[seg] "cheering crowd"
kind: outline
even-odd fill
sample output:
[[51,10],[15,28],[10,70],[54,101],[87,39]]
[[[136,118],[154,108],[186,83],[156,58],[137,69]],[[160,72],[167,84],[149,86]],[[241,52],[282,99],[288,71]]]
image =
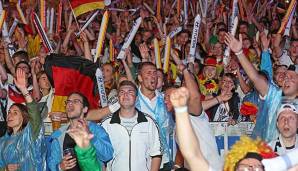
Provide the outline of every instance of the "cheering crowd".
[[[223,170],[227,171],[298,170],[298,35],[296,19],[296,0],[287,1],[275,0],[213,0],[209,1],[177,0],[118,0],[114,1],[76,0],[27,0],[17,2],[13,1],[1,1],[2,31],[0,49],[0,171],[66,170],[77,171],[123,170],[128,171],[169,171],[173,170],[216,171]],[[242,122],[254,122],[254,128],[251,135],[242,135],[226,154],[224,158],[220,156],[216,140],[210,122],[226,123],[230,128]],[[39,15],[46,34],[43,34],[34,17],[34,12]],[[102,4],[101,6],[90,10],[88,4]],[[84,11],[78,15],[74,4],[81,4],[79,11]],[[41,11],[43,2],[49,10]]]

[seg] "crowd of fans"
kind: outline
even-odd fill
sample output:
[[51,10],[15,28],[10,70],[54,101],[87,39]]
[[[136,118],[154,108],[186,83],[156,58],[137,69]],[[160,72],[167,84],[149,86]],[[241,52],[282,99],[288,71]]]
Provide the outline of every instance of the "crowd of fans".
[[[214,0],[201,2],[189,0],[152,0],[148,1],[136,0],[117,0],[105,8],[109,11],[109,19],[102,54],[97,61],[103,74],[105,91],[108,103],[106,107],[91,108],[84,92],[76,91],[68,95],[65,103],[58,104],[66,111],[51,110],[55,94],[55,85],[51,84],[45,66],[49,55],[32,20],[32,11],[39,12],[38,2],[28,0],[20,3],[28,23],[22,23],[15,2],[6,2],[2,4],[7,13],[4,26],[10,28],[16,19],[20,20],[13,33],[8,37],[2,36],[0,53],[0,171],[33,170],[89,170],[127,170],[131,171],[150,170],[154,171],[187,170],[235,170],[239,171],[256,170],[288,170],[298,164],[298,139],[297,135],[298,123],[298,36],[296,18],[296,4],[292,15],[287,17],[287,10],[292,3],[278,0],[238,0],[239,22],[235,36],[230,32],[234,20],[230,18],[232,14],[232,0]],[[75,55],[93,62],[96,50],[102,16],[105,10],[101,10],[94,20],[78,36],[77,33],[94,12],[94,10],[74,18],[70,1],[62,0],[62,26],[57,32],[47,33],[55,54],[72,59]],[[210,126],[210,122],[224,122],[233,127],[241,122],[251,122],[255,124],[252,136],[243,135],[223,159],[219,154],[214,134]],[[171,50],[168,70],[158,66],[156,47],[153,42],[157,40],[162,64],[166,62],[164,58],[168,34],[180,27],[183,29],[171,38]],[[142,17],[142,22],[131,44],[125,51],[125,59],[116,59],[134,23],[138,17]],[[195,56],[190,56],[191,42],[194,19],[198,13],[201,17]],[[57,9],[60,1],[46,1],[49,8]],[[290,27],[281,32],[284,23]],[[227,49],[231,50],[229,56],[224,56]],[[156,9],[160,2],[161,8],[159,13]],[[45,127],[50,123],[53,127]],[[185,11],[184,4],[188,4]]]

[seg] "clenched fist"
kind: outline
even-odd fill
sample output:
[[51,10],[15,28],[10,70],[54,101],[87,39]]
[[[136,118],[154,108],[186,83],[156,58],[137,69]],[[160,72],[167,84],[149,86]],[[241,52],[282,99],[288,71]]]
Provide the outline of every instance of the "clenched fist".
[[187,102],[189,98],[189,92],[187,88],[183,87],[180,88],[175,90],[174,90],[170,96],[170,100],[172,104],[175,108],[179,107],[183,107],[187,105]]

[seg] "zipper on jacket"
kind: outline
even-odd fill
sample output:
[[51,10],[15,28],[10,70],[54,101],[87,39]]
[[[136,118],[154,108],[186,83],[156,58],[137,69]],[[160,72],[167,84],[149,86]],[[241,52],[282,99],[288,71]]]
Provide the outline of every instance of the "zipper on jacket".
[[120,125],[125,128],[125,129],[127,132],[129,136],[129,171],[131,171],[131,136],[133,129],[136,125],[138,125],[138,123],[136,124],[132,127],[131,131],[129,132],[126,127],[120,124],[118,125]]

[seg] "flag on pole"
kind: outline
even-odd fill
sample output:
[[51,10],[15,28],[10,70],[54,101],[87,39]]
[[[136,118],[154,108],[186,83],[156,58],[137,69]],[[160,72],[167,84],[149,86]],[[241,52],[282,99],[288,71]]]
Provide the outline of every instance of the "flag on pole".
[[94,63],[84,58],[76,56],[69,57],[56,55],[57,54],[52,54],[46,57],[45,65],[45,71],[52,85],[55,89],[54,100],[52,106],[52,112],[64,112],[65,110],[64,102],[69,94],[73,92],[79,92],[83,94],[88,100],[90,105],[89,108],[92,109],[99,107],[99,97],[98,92],[96,88],[96,81],[95,72],[98,67],[98,63]]
[[104,9],[105,5],[104,0],[70,0],[71,6],[73,10],[74,14],[76,17],[80,16],[80,15],[88,12],[93,10],[100,9]]

